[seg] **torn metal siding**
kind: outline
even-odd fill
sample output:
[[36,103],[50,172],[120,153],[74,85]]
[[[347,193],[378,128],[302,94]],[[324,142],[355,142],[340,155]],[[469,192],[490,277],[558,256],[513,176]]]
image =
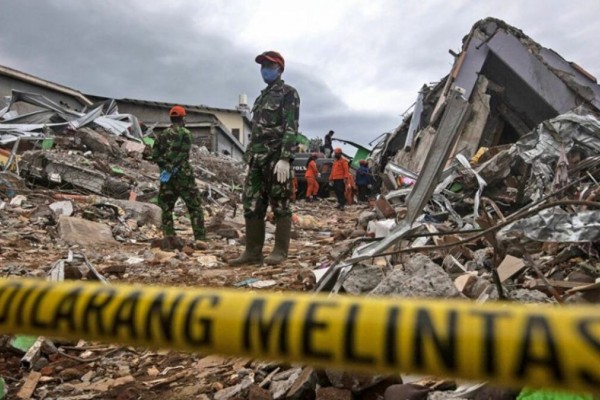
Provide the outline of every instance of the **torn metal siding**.
[[416,133],[423,125],[422,121],[422,117],[424,105],[424,97],[427,90],[426,84],[419,92],[417,99],[411,119],[404,147],[408,152],[412,146],[414,137]]
[[122,135],[134,140],[140,141],[142,137],[142,132],[136,117],[128,114],[104,114],[104,107],[100,105],[85,113],[71,110],[41,95],[17,91],[13,91],[7,107],[0,111],[0,117],[9,113],[11,109],[18,103],[24,103],[35,107],[38,111],[22,115],[18,115],[0,122],[0,144],[5,144],[13,142],[19,137],[42,137],[47,135],[46,130],[56,130],[68,128],[75,130],[89,124],[96,124],[112,134],[117,135]]

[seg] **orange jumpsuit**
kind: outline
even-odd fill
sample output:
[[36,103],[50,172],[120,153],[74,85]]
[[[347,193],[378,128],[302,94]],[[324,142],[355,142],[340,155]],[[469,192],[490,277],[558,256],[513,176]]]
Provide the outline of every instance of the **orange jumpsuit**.
[[305,176],[307,184],[306,194],[306,198],[309,198],[313,196],[317,196],[319,189],[319,185],[317,181],[318,173],[317,166],[315,160],[310,160],[308,164]]
[[294,176],[292,179],[292,190],[290,195],[290,199],[291,201],[295,201],[296,200],[297,188],[297,178]]
[[345,193],[344,193],[347,205],[351,205],[354,204],[354,197],[356,189],[354,178],[352,174],[348,174],[347,183],[345,189]]
[[333,188],[335,192],[338,203],[338,208],[343,209],[347,202],[346,197],[346,192],[349,185],[351,187],[349,168],[348,161],[342,157],[334,160],[329,178],[330,181],[333,182]]

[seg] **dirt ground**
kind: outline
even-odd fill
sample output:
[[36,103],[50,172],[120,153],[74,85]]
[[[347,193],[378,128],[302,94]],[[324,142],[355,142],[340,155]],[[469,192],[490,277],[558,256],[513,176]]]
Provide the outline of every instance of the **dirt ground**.
[[[65,257],[68,250],[85,254],[92,265],[111,282],[194,287],[237,287],[244,290],[240,283],[252,279],[268,282],[268,287],[252,290],[301,291],[312,288],[305,278],[311,275],[310,270],[331,263],[336,253],[334,249],[341,239],[348,238],[355,229],[358,214],[370,208],[365,204],[348,206],[344,212],[335,209],[333,198],[315,203],[297,202],[293,205],[295,222],[288,260],[278,266],[254,265],[231,268],[225,261],[244,250],[240,240],[224,238],[210,231],[206,250],[163,251],[151,247],[151,240],[131,242],[127,241],[111,246],[89,249],[66,245],[55,237],[51,227],[37,225],[31,218],[33,209],[13,208],[2,214],[2,235],[0,241],[0,277],[45,277],[56,261]],[[267,373],[274,371],[278,363],[265,363],[255,360],[182,353],[165,350],[161,351],[85,342],[71,343],[53,340],[54,347],[42,351],[48,358],[32,368],[41,374],[31,399],[165,399],[209,399],[225,388],[236,385],[245,376],[238,371],[253,371],[255,383],[261,382]],[[14,399],[32,373],[20,366],[21,354],[6,343],[11,337],[4,336],[0,348],[0,377],[4,378],[8,390],[7,399]],[[187,241],[191,240],[191,231],[184,216],[176,224],[178,235]],[[299,220],[307,216],[318,216],[308,222],[318,222],[318,226],[299,227]],[[268,239],[263,253],[268,254],[273,242]],[[154,239],[160,237],[159,231],[144,234]],[[284,370],[290,366],[277,366]]]

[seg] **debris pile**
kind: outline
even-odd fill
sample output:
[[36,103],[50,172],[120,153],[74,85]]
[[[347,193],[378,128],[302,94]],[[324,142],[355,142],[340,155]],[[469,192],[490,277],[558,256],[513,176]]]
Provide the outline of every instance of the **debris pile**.
[[[243,212],[239,201],[245,166],[226,156],[193,146],[191,161],[204,198],[208,241],[195,243],[183,203],[175,206],[177,239],[163,239],[160,230],[160,210],[153,202],[158,190],[158,168],[146,159],[151,130],[142,131],[135,116],[121,116],[107,103],[76,113],[37,95],[18,93],[0,113],[0,159],[5,169],[0,174],[0,276],[57,280],[73,279],[185,286],[234,287],[243,290],[315,291],[371,296],[466,298],[483,302],[501,299],[537,303],[600,303],[600,88],[582,68],[562,58],[501,21],[489,18],[478,22],[466,38],[452,70],[439,84],[422,88],[412,115],[379,143],[371,155],[381,179],[381,196],[372,202],[352,204],[343,212],[334,209],[335,199],[293,203],[293,229],[288,261],[278,266],[230,267],[226,261],[240,252],[245,240]],[[275,362],[151,350],[130,347],[4,335],[0,341],[0,388],[21,399],[156,399],[165,397],[207,399],[277,399],[514,398],[518,393],[434,376],[367,376]],[[268,220],[265,253],[272,249],[274,225]],[[13,108],[24,103],[39,109],[22,115]]]

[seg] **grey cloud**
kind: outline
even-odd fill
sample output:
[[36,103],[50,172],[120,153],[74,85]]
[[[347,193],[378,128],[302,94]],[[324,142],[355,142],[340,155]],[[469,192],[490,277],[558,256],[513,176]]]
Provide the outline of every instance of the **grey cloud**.
[[[0,54],[8,54],[20,64],[9,66],[77,89],[86,93],[110,97],[123,97],[214,106],[231,108],[236,105],[238,94],[246,92],[251,100],[264,87],[257,66],[253,61],[255,54],[247,49],[242,49],[226,37],[197,28],[198,22],[193,20],[189,9],[182,4],[160,13],[139,11],[112,1],[94,3],[71,1],[55,1],[9,0],[10,5],[4,5],[0,23],[6,31],[22,32],[11,40],[0,43]],[[351,111],[324,83],[312,76],[312,72],[290,65],[283,78],[297,88],[301,97],[301,129],[310,136],[321,136],[321,132],[332,128],[345,133],[344,138],[364,142],[364,137],[395,126],[393,117]],[[26,19],[29,29],[19,29]]]
[[[236,40],[244,20],[254,9],[249,2],[189,1],[172,1],[159,6],[153,2],[105,0],[100,1],[52,0],[2,0],[0,24],[7,33],[0,38],[0,59],[10,67],[93,94],[111,97],[125,97],[233,108],[240,93],[246,93],[251,101],[264,86],[253,58],[262,49],[243,47]],[[303,49],[309,49],[358,92],[363,86],[401,94],[397,111],[381,113],[350,109],[340,94],[319,76],[319,66],[302,65],[300,60],[289,59],[284,79],[299,90],[301,101],[301,130],[310,137],[323,135],[329,128],[341,132],[339,136],[365,144],[380,133],[393,129],[400,121],[399,115],[413,102],[422,84],[440,79],[449,72],[453,60],[446,50],[460,48],[461,40],[477,20],[489,16],[496,16],[521,29],[542,45],[553,48],[569,60],[577,62],[594,74],[599,73],[600,53],[594,52],[593,43],[578,43],[586,38],[600,37],[599,26],[595,20],[600,10],[600,4],[575,0],[566,7],[564,2],[555,0],[543,3],[504,0],[485,2],[454,1],[408,2],[381,2],[382,15],[367,18],[355,9],[348,9],[340,31],[321,37],[316,44],[314,37],[295,43]],[[292,53],[292,49],[279,48],[284,55]]]

